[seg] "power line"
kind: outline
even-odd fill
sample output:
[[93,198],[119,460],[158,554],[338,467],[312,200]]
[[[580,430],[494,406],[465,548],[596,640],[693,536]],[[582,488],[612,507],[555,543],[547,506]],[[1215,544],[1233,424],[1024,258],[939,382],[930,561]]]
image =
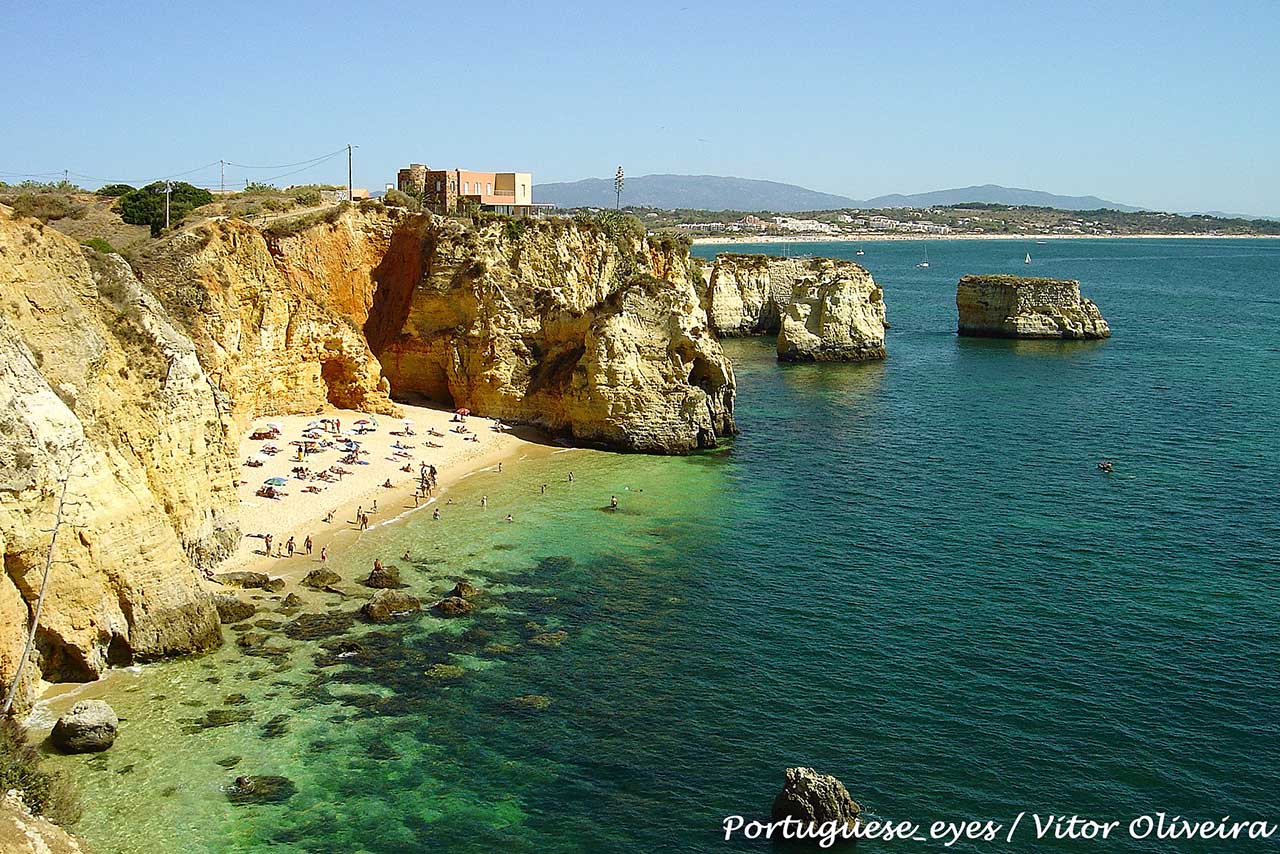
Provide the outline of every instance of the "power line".
[[312,163],[316,163],[342,153],[347,150],[347,145],[336,151],[310,159],[293,163],[272,165],[250,165],[235,163],[227,161],[226,165],[249,169],[285,169]]

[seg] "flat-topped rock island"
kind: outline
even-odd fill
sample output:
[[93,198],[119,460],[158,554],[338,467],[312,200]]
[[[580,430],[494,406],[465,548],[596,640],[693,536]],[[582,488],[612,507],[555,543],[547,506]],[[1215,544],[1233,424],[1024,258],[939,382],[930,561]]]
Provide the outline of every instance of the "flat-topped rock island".
[[1080,295],[1079,281],[1005,275],[969,275],[961,278],[957,286],[958,334],[962,336],[1031,339],[1087,340],[1108,338],[1112,333],[1096,304]]

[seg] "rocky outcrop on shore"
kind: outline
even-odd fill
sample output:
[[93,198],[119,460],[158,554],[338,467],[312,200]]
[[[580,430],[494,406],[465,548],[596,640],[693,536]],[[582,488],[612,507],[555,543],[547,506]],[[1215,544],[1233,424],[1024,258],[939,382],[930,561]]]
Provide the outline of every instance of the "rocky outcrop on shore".
[[110,748],[115,740],[119,724],[118,717],[109,704],[101,700],[85,700],[77,703],[56,721],[50,735],[50,742],[60,750],[67,753],[99,752]]
[[539,220],[498,223],[475,230],[439,217],[418,217],[415,230],[401,229],[390,253],[398,274],[382,279],[363,329],[394,389],[503,420],[534,425],[550,433],[616,449],[656,453],[682,453],[715,445],[720,437],[733,433],[734,376],[709,326],[700,299],[701,280],[682,245],[654,241],[626,230],[621,224]]
[[958,283],[956,301],[959,316],[958,333],[963,336],[1036,339],[1100,339],[1110,337],[1110,328],[1094,302],[1081,296],[1078,281],[1004,275],[964,276]]
[[217,613],[196,572],[227,555],[236,540],[235,443],[225,412],[189,338],[118,256],[101,256],[41,224],[0,208],[0,544],[4,568],[0,576],[0,685],[8,685],[16,669],[42,579],[63,477],[70,477],[64,519],[31,665],[25,670],[16,708],[26,708],[37,679],[82,681],[96,678],[107,666],[208,649],[220,643]]
[[704,301],[710,324],[717,334],[726,337],[748,336],[776,333],[781,325],[782,312],[791,299],[794,283],[802,276],[802,260],[760,255],[723,253],[717,256],[707,275]]
[[704,305],[715,333],[727,337],[776,334],[779,361],[861,361],[885,358],[884,331],[887,327],[883,294],[866,269],[851,261],[836,259],[802,259],[730,253],[719,254],[705,277]]
[[882,290],[877,286],[868,272],[857,264],[826,259],[815,259],[807,264],[794,283],[790,300],[784,309],[777,339],[779,361],[865,361],[885,358],[885,307]]

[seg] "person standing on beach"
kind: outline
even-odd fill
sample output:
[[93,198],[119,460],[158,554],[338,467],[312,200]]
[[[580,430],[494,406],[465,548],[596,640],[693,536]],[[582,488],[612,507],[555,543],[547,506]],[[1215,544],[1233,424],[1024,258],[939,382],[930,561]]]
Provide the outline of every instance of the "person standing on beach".
[[571,470],[568,474],[567,481],[571,483],[574,481],[574,477],[572,472]]
[[267,533],[264,537],[264,552],[267,556],[271,556],[272,542],[272,535]]
[[[372,505],[371,512],[376,514],[378,510],[377,505],[377,499],[375,498]],[[387,482],[389,483],[389,478]]]
[[295,553],[295,537],[291,535],[287,540],[285,548],[289,557],[293,557]]
[[497,467],[497,473],[501,473],[503,469],[503,465],[502,462],[498,462]]
[[482,496],[481,501],[481,507],[483,508],[487,508],[487,496]]
[[311,535],[308,534],[304,541],[304,550],[307,555],[311,555],[313,548],[313,541]]
[[327,562],[327,546],[322,547],[320,555],[320,561],[323,563]]

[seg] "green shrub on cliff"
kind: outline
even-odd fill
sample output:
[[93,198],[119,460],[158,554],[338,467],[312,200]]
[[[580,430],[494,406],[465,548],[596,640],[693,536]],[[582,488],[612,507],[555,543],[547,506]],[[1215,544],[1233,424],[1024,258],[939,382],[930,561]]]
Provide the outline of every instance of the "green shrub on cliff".
[[128,194],[135,191],[136,188],[130,185],[121,183],[114,183],[105,185],[96,191],[96,195],[106,198],[117,198]]
[[[165,203],[164,182],[157,181],[126,194],[120,198],[119,207],[121,218],[127,223],[138,225],[150,225],[153,236],[157,236],[165,224]],[[208,191],[184,182],[174,182],[170,196],[169,220],[172,225],[178,224],[193,209],[212,202],[213,196]]]
[[69,780],[57,772],[44,770],[40,753],[28,743],[24,729],[12,718],[2,718],[0,722],[0,793],[15,789],[23,792],[25,802],[34,815],[41,815],[58,824],[71,825],[79,819],[82,809],[76,792]]
[[103,253],[115,253],[116,251],[108,241],[99,237],[95,237],[82,241],[82,245]]

